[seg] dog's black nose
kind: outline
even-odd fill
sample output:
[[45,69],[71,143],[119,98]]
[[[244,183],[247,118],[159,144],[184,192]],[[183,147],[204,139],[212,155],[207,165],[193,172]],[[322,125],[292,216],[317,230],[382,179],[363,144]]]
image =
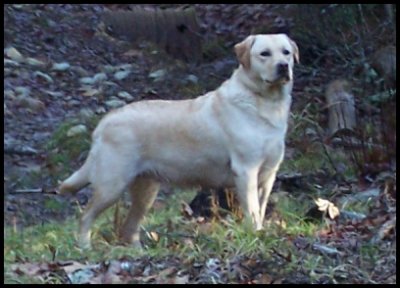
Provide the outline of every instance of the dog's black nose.
[[277,71],[278,75],[284,76],[287,75],[288,71],[288,64],[286,63],[279,63],[277,66]]

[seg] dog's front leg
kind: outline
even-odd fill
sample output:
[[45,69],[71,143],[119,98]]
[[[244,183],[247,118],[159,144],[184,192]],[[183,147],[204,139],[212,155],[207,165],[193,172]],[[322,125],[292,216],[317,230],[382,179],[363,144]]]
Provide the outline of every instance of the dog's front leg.
[[276,177],[277,169],[275,169],[263,173],[260,177],[259,193],[260,213],[261,222],[263,222],[265,215],[267,205],[270,194]]
[[262,229],[262,223],[260,217],[260,207],[259,203],[257,179],[258,177],[258,172],[255,168],[251,170],[243,170],[240,172],[236,172],[235,183],[238,196],[241,205],[246,215],[246,216],[250,218],[256,231]]

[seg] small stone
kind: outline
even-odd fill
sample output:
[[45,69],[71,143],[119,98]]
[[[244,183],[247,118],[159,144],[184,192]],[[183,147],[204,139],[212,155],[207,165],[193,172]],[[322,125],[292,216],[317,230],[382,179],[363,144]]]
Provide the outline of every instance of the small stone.
[[75,106],[80,107],[81,105],[81,101],[74,99],[69,99],[67,103],[68,103],[69,106]]
[[164,69],[160,69],[158,70],[157,70],[153,72],[151,72],[148,76],[154,80],[157,81],[161,80],[166,74],[166,70]]
[[20,95],[15,100],[16,104],[24,108],[26,108],[34,112],[36,112],[44,110],[45,106],[43,102],[39,100],[32,98],[32,97]]
[[97,108],[95,112],[97,114],[102,114],[106,113],[106,109],[102,106],[101,106]]
[[49,95],[55,98],[59,98],[65,95],[64,94],[63,92],[52,91],[48,90],[44,90],[42,91]]
[[125,101],[120,100],[116,99],[112,99],[114,100],[109,100],[105,102],[105,105],[108,107],[113,109],[121,107],[125,105],[126,104]]
[[45,66],[46,64],[42,61],[38,60],[34,58],[33,58],[30,57],[25,59],[25,63],[32,66]]
[[100,89],[96,89],[89,87],[84,87],[81,89],[79,89],[84,91],[84,93],[82,93],[83,96],[90,97],[94,96],[102,92],[102,90]]
[[105,65],[103,68],[103,70],[107,73],[114,73],[116,69],[114,66],[110,65]]
[[24,57],[17,49],[13,47],[9,47],[9,48],[4,49],[6,56],[13,60],[18,62],[22,62],[24,61]]
[[105,80],[108,78],[106,74],[104,73],[98,73],[96,74],[95,74],[93,78],[95,83],[104,81]]
[[34,74],[34,76],[39,77],[45,80],[49,83],[53,83],[54,82],[52,78],[47,74],[40,71],[35,71]]
[[128,101],[131,101],[135,98],[127,92],[126,91],[122,91],[118,93],[118,97],[124,99]]
[[87,120],[91,119],[94,115],[94,113],[91,109],[87,108],[84,108],[80,110],[79,113],[80,118],[84,119],[82,120]]
[[75,126],[74,126],[69,129],[67,133],[67,134],[68,137],[72,137],[77,135],[87,133],[87,131],[88,131],[86,126],[82,124],[80,124]]
[[4,91],[4,98],[8,98],[12,100],[16,99],[15,98],[15,94],[13,90],[9,89],[5,90]]
[[20,96],[28,96],[30,93],[30,89],[26,87],[20,86],[17,87],[13,90]]
[[117,80],[122,80],[126,78],[131,72],[129,71],[119,71],[114,74],[114,78]]
[[198,82],[198,77],[192,74],[188,75],[186,78],[188,81],[194,83],[192,84],[197,84]]
[[60,62],[62,63],[54,63],[51,69],[55,71],[56,71],[62,72],[67,70],[72,66],[69,63],[65,62]]
[[19,67],[20,65],[19,63],[13,60],[9,59],[4,59],[4,66],[6,66]]
[[74,72],[75,72],[81,77],[87,77],[89,75],[88,71],[87,71],[83,68],[79,66],[72,66],[70,69]]
[[90,85],[94,84],[95,82],[94,78],[90,77],[83,77],[79,79],[79,80],[81,84]]

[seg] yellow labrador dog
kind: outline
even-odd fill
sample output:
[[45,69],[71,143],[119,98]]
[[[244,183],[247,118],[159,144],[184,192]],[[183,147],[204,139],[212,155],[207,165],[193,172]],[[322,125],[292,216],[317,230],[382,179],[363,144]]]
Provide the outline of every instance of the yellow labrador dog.
[[299,55],[297,46],[286,34],[272,34],[270,35],[251,35],[234,47],[240,65],[226,81],[217,89],[192,100],[169,101],[155,100],[133,103],[111,112],[103,118],[93,133],[91,150],[83,166],[60,185],[60,193],[75,192],[90,183],[94,190],[94,194],[82,216],[80,224],[79,242],[82,247],[90,247],[90,228],[97,215],[117,201],[126,188],[130,191],[132,203],[127,218],[121,231],[121,238],[126,242],[139,246],[139,225],[146,212],[151,206],[157,194],[161,181],[180,186],[227,187],[235,187],[242,207],[256,230],[261,229],[268,198],[274,182],[276,173],[284,156],[284,142],[291,99],[294,60],[298,61]]

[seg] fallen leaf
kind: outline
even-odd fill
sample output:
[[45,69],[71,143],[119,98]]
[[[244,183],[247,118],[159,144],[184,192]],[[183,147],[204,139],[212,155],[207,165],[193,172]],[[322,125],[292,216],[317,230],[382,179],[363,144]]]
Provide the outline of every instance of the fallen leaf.
[[143,52],[139,50],[133,49],[129,50],[127,52],[123,53],[123,56],[132,57],[138,57],[143,55]]
[[262,274],[259,274],[257,278],[252,281],[255,284],[271,284],[273,280],[273,279],[269,274],[265,274],[266,273]]
[[102,91],[100,89],[96,89],[87,87],[83,90],[85,91],[82,95],[87,97],[91,97],[101,93]]
[[340,215],[339,209],[331,202],[327,200],[320,198],[318,198],[315,202],[318,207],[318,210],[323,212],[328,213],[329,217],[332,219],[333,219]]
[[181,276],[175,276],[171,282],[171,284],[188,284],[189,282],[189,276],[190,276],[188,273],[187,275]]

